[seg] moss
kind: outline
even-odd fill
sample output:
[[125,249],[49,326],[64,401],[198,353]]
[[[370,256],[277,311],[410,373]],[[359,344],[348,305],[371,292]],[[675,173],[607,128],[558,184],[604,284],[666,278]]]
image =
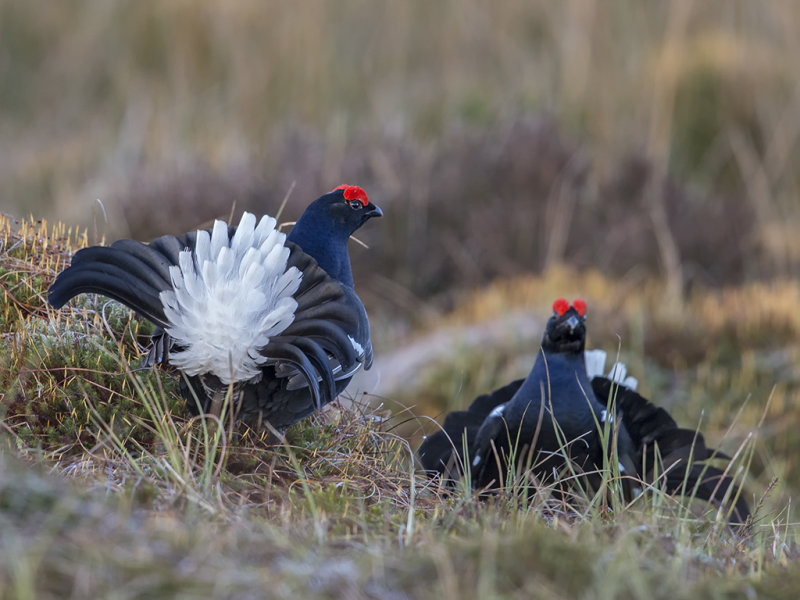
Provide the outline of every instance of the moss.
[[[51,229],[43,222],[25,221],[17,222],[3,217],[0,221],[0,242],[7,250],[0,260],[0,282],[5,290],[0,307],[5,334],[0,340],[0,385],[3,414],[12,431],[28,443],[60,455],[94,447],[102,440],[100,423],[109,423],[117,436],[146,445],[152,444],[152,433],[140,425],[147,413],[131,386],[125,362],[138,360],[139,343],[152,328],[135,319],[132,312],[119,304],[92,296],[82,296],[71,302],[69,307],[55,313],[45,305],[46,290],[58,267],[66,262],[65,257],[86,240],[81,232],[69,232],[62,225]],[[145,380],[159,378],[168,393],[177,390],[173,378],[155,372],[143,376]]]

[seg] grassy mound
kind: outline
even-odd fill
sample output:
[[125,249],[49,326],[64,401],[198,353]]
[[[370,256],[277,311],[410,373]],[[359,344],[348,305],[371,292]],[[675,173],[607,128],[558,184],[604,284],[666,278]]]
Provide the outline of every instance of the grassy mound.
[[[75,248],[85,243],[85,236],[43,223],[2,221],[1,277],[3,450],[0,455],[0,588],[13,597],[200,596],[249,597],[529,597],[570,598],[581,597],[726,598],[757,594],[790,598],[797,585],[798,531],[788,506],[796,482],[790,477],[771,483],[772,476],[795,469],[791,432],[793,386],[782,382],[768,410],[755,401],[765,420],[757,440],[744,444],[755,457],[747,491],[759,501],[756,522],[746,531],[734,535],[713,512],[702,514],[655,492],[626,507],[612,497],[578,492],[565,505],[543,487],[531,498],[512,489],[486,502],[465,489],[447,490],[415,470],[411,445],[394,419],[363,400],[343,400],[292,428],[281,440],[207,418],[188,419],[177,395],[175,374],[134,368],[149,330],[116,304],[87,297],[56,313],[45,307],[45,288]],[[697,315],[697,335],[713,341],[714,348],[749,343],[736,378],[729,378],[732,351],[705,353],[696,367],[678,372],[687,414],[714,401],[729,407],[769,378],[761,361],[769,344],[758,339],[767,323],[785,333],[790,316],[744,287],[712,301],[698,296],[680,310]],[[597,342],[608,343],[615,313],[632,338],[659,293],[645,289],[618,302],[595,274],[569,274],[574,286],[587,290]],[[411,388],[408,402],[421,404],[427,387],[431,407],[454,401],[453,382],[461,370],[479,365],[484,375],[468,387],[483,388],[523,363],[500,351],[497,360],[482,364],[468,347],[452,361],[438,363]],[[529,308],[550,295],[563,275],[555,270],[542,279],[500,283],[464,303],[443,325],[467,326],[491,315],[493,305]],[[664,374],[647,382],[653,392],[669,388],[670,353],[646,365],[647,371]],[[702,308],[706,300],[729,315],[756,305],[752,317],[716,321]],[[664,307],[652,320],[659,335],[672,331],[683,344],[675,320]],[[703,425],[714,433],[730,424],[730,412],[710,410]],[[752,414],[744,409],[730,441],[743,440]],[[396,418],[417,424],[425,420],[407,411]]]

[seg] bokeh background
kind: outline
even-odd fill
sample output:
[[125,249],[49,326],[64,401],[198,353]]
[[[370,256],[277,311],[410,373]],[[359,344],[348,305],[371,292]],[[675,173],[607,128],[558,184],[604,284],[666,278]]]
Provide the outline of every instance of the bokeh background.
[[182,1],[124,3],[71,0],[49,4],[2,0],[0,8],[0,202],[1,210],[92,226],[98,234],[148,237],[189,229],[206,220],[246,209],[273,213],[291,188],[287,219],[295,218],[310,200],[342,181],[358,183],[387,211],[386,220],[361,232],[373,250],[354,253],[361,283],[386,302],[398,302],[397,287],[414,312],[443,294],[562,262],[616,273],[665,273],[685,286],[697,282],[715,285],[792,272],[800,257],[797,229],[800,15],[794,2],[562,2],[500,1],[489,6],[475,0],[381,4],[360,1],[291,3]]
[[[363,0],[287,2],[185,0],[126,2],[0,0],[0,210],[88,227],[91,239],[131,236],[142,239],[189,230],[242,212],[275,213],[289,194],[282,218],[291,222],[316,196],[342,182],[361,184],[386,215],[357,234],[370,247],[351,246],[358,289],[372,316],[379,368],[370,388],[387,403],[434,416],[529,370],[553,298],[585,296],[590,304],[590,344],[622,353],[647,392],[672,409],[683,423],[706,419],[712,436],[725,433],[744,404],[733,446],[755,428],[764,414],[773,419],[761,461],[764,477],[796,473],[798,373],[800,227],[800,9],[795,1],[712,0],[700,2],[465,0],[376,3]],[[412,418],[411,435],[427,426]]]

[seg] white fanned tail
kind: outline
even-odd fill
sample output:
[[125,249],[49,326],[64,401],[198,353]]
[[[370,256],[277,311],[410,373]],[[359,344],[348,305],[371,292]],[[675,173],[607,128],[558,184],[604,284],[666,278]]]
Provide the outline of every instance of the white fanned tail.
[[172,289],[160,293],[160,299],[170,326],[166,331],[182,349],[170,354],[170,363],[191,375],[213,373],[225,384],[252,379],[260,375],[260,367],[269,359],[258,352],[269,343],[270,338],[283,332],[293,321],[297,303],[293,297],[301,282],[302,274],[296,267],[286,268],[290,252],[284,244],[286,236],[275,229],[276,219],[265,215],[256,227],[256,216],[245,211],[233,237],[229,240],[227,223],[216,220],[212,232],[198,231],[194,253],[188,249],[180,252],[178,265],[170,267]]
[[638,380],[631,376],[627,376],[627,368],[625,364],[620,362],[615,362],[608,374],[604,373],[607,354],[604,350],[596,349],[594,350],[588,350],[584,351],[586,369],[589,380],[599,376],[604,376],[616,383],[635,391],[638,385]]

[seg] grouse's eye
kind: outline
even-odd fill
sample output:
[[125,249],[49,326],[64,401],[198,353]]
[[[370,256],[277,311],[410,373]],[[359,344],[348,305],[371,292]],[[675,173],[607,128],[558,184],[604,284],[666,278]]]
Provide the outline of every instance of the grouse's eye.
[[350,200],[349,203],[350,207],[355,210],[359,210],[363,208],[364,205],[358,200]]

